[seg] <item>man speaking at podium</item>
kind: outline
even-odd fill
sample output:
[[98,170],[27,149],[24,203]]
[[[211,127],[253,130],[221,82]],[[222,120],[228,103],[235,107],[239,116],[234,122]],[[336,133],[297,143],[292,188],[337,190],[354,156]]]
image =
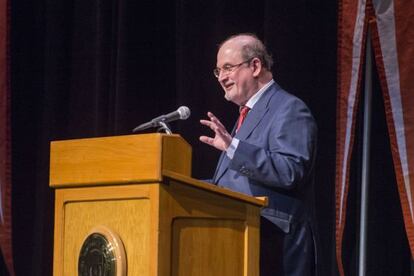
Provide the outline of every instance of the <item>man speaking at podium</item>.
[[253,34],[239,34],[226,39],[219,47],[217,58],[217,66],[214,70],[214,74],[217,78],[225,93],[224,97],[239,106],[240,116],[232,132],[230,134],[216,116],[208,111],[208,119],[199,121],[214,130],[214,137],[201,136],[199,140],[222,151],[212,182],[218,185],[253,196],[267,196],[270,204],[261,211],[260,276],[289,275],[296,275],[300,276],[315,275],[316,265],[316,249],[313,213],[313,187],[312,174],[316,150],[317,128],[313,117],[307,106],[299,99],[283,90],[273,79],[271,68],[273,62],[263,43]]

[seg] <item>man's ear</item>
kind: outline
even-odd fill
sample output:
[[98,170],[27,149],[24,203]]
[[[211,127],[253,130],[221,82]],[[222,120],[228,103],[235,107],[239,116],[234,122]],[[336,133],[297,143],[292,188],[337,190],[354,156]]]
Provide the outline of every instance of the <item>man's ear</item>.
[[253,58],[251,62],[251,63],[253,70],[253,77],[258,77],[260,74],[262,70],[263,69],[262,64],[259,58]]

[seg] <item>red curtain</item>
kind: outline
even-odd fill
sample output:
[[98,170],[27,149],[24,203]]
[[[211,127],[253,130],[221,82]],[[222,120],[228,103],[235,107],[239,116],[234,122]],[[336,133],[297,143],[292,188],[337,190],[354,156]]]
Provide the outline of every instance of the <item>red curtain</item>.
[[14,275],[12,251],[11,214],[11,162],[10,117],[10,95],[9,76],[8,47],[9,43],[8,26],[8,0],[0,0],[0,191],[0,246],[2,254],[10,275]]

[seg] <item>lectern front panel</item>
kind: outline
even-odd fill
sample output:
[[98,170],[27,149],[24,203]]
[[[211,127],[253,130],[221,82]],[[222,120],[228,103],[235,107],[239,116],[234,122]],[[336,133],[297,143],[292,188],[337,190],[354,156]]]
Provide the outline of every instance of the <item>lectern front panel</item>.
[[203,276],[207,275],[222,276],[232,275],[233,276],[242,276],[244,273],[244,241],[245,223],[240,220],[200,218],[179,218],[174,220],[173,226],[172,267],[172,276]]
[[61,242],[56,248],[62,259],[61,273],[54,275],[78,275],[78,266],[81,249],[85,240],[94,228],[102,226],[116,233],[122,242],[126,253],[127,275],[153,275],[155,269],[153,264],[157,254],[155,233],[158,226],[156,195],[157,185],[140,185],[105,187],[98,187],[64,189],[57,191],[57,201],[61,202],[63,216],[57,219],[63,222],[60,226],[57,222],[56,227],[62,227],[61,236],[54,239]]

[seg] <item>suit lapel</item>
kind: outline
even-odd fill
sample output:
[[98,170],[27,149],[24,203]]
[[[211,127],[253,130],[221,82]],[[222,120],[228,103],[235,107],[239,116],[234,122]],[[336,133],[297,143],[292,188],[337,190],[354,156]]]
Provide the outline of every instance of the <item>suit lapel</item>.
[[[227,170],[229,161],[230,161],[226,154],[225,150],[224,152],[221,153],[214,175],[213,179],[213,183],[217,184],[219,179],[224,173]],[[231,136],[234,137],[237,125],[237,120],[231,132]]]
[[[245,120],[237,133],[234,137],[240,140],[245,140],[257,126],[264,116],[268,110],[268,103],[270,99],[273,95],[280,87],[276,84],[271,85],[254,106],[252,110],[248,114]],[[218,164],[213,180],[214,183],[218,183],[219,180],[227,170],[230,162],[230,159],[227,157],[226,152],[222,152]],[[234,127],[232,133],[234,133],[235,129]]]
[[240,140],[244,140],[248,138],[248,137],[257,126],[264,117],[268,110],[268,104],[271,98],[278,89],[278,85],[274,84],[267,89],[259,100],[248,114],[246,118],[238,132],[235,137]]
[[249,113],[239,130],[234,137],[240,140],[245,140],[252,132],[257,126],[267,112],[267,107],[262,108],[260,109],[256,109],[256,105]]
[[218,184],[218,182],[221,177],[228,168],[229,159],[226,154],[226,152],[222,152],[222,153],[220,156],[220,158],[216,169],[215,174],[213,178],[213,183]]

